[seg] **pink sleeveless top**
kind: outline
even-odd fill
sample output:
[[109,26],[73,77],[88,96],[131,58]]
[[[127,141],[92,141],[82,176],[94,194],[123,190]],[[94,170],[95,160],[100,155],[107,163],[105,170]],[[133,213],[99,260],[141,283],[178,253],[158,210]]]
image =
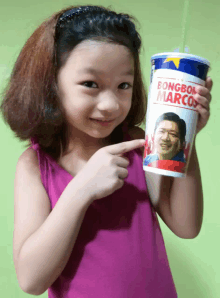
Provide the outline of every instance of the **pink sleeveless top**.
[[[102,199],[94,201],[87,210],[77,239],[70,257],[64,269],[61,274],[48,290],[49,298],[172,298],[176,298],[177,294],[169,265],[163,238],[156,213],[151,204],[147,190],[144,171],[142,167],[143,160],[141,149],[136,149],[125,154],[130,160],[128,167],[128,177],[124,179],[125,183],[121,189]],[[68,183],[74,178],[51,157],[42,151],[38,143],[32,138],[32,147],[37,153],[43,185],[48,195],[52,210]],[[129,135],[125,134],[124,141],[131,140]]]

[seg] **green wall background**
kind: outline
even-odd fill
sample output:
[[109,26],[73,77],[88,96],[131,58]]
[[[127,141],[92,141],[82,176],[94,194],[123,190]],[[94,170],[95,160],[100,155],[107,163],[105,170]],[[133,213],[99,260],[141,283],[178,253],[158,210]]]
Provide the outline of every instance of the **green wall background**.
[[[212,68],[209,74],[213,80],[214,84],[212,91],[211,116],[207,125],[199,134],[196,141],[196,145],[201,171],[204,195],[204,213],[202,230],[195,239],[182,239],[175,236],[158,216],[161,227],[172,272],[179,298],[216,298],[220,297],[220,240],[219,193],[216,188],[220,181],[218,156],[220,149],[219,129],[220,125],[220,102],[217,88],[220,78],[220,23],[219,19],[220,13],[220,7],[219,0],[202,1],[196,0],[191,0],[189,10],[190,12],[188,22],[189,31],[187,37],[186,44],[192,53],[208,59],[211,63]],[[184,2],[180,0],[162,0],[146,1],[138,0],[134,2],[130,0],[122,0],[82,1],[40,0],[36,1],[30,0],[11,0],[5,1],[1,0],[0,9],[0,93],[4,87],[17,57],[26,40],[42,21],[54,12],[69,5],[84,4],[102,5],[106,7],[111,5],[114,10],[134,15],[139,21],[141,26],[137,28],[141,35],[143,42],[141,61],[143,67],[145,82],[149,87],[150,69],[150,57],[156,53],[172,51],[180,45],[182,32],[181,27],[182,14]],[[12,297],[21,298],[29,296],[19,288],[13,262],[13,223],[14,213],[13,208],[14,180],[16,164],[19,157],[25,149],[24,144],[14,137],[14,133],[6,126],[1,117],[0,122],[1,144],[0,151],[1,161],[0,176],[1,180],[0,195],[0,232],[1,236],[0,251],[1,260],[0,265],[0,295],[5,298]],[[41,297],[47,297],[46,291]]]

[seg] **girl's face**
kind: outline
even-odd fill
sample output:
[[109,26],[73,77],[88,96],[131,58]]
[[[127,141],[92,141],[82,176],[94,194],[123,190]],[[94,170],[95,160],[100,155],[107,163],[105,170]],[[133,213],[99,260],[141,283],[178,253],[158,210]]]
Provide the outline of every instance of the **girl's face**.
[[[123,46],[89,40],[80,43],[70,54],[65,64],[60,70],[58,76],[58,86],[62,104],[64,108],[69,126],[72,139],[83,139],[86,141],[98,142],[99,139],[108,137],[117,126],[123,122],[128,114],[131,107],[134,76],[134,62],[132,57],[127,48]],[[91,118],[114,119],[112,123],[104,126],[91,120]],[[89,71],[88,68],[94,69],[94,71]]]

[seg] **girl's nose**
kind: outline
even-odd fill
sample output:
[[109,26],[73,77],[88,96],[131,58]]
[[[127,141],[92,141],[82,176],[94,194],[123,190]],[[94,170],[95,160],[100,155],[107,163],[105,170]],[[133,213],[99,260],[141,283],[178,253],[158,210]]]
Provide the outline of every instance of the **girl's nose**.
[[100,100],[98,104],[99,111],[100,110],[109,112],[113,112],[118,110],[119,109],[119,105],[118,100],[116,97],[112,96],[111,97],[107,97]]

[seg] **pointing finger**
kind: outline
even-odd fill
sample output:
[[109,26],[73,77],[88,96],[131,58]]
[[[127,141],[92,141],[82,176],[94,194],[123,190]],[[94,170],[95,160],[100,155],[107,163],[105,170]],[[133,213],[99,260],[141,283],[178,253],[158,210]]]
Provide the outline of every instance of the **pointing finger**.
[[109,152],[109,153],[117,155],[120,154],[120,155],[140,147],[144,146],[145,142],[145,140],[143,139],[138,139],[136,140],[128,141],[117,144],[111,145],[103,148]]

